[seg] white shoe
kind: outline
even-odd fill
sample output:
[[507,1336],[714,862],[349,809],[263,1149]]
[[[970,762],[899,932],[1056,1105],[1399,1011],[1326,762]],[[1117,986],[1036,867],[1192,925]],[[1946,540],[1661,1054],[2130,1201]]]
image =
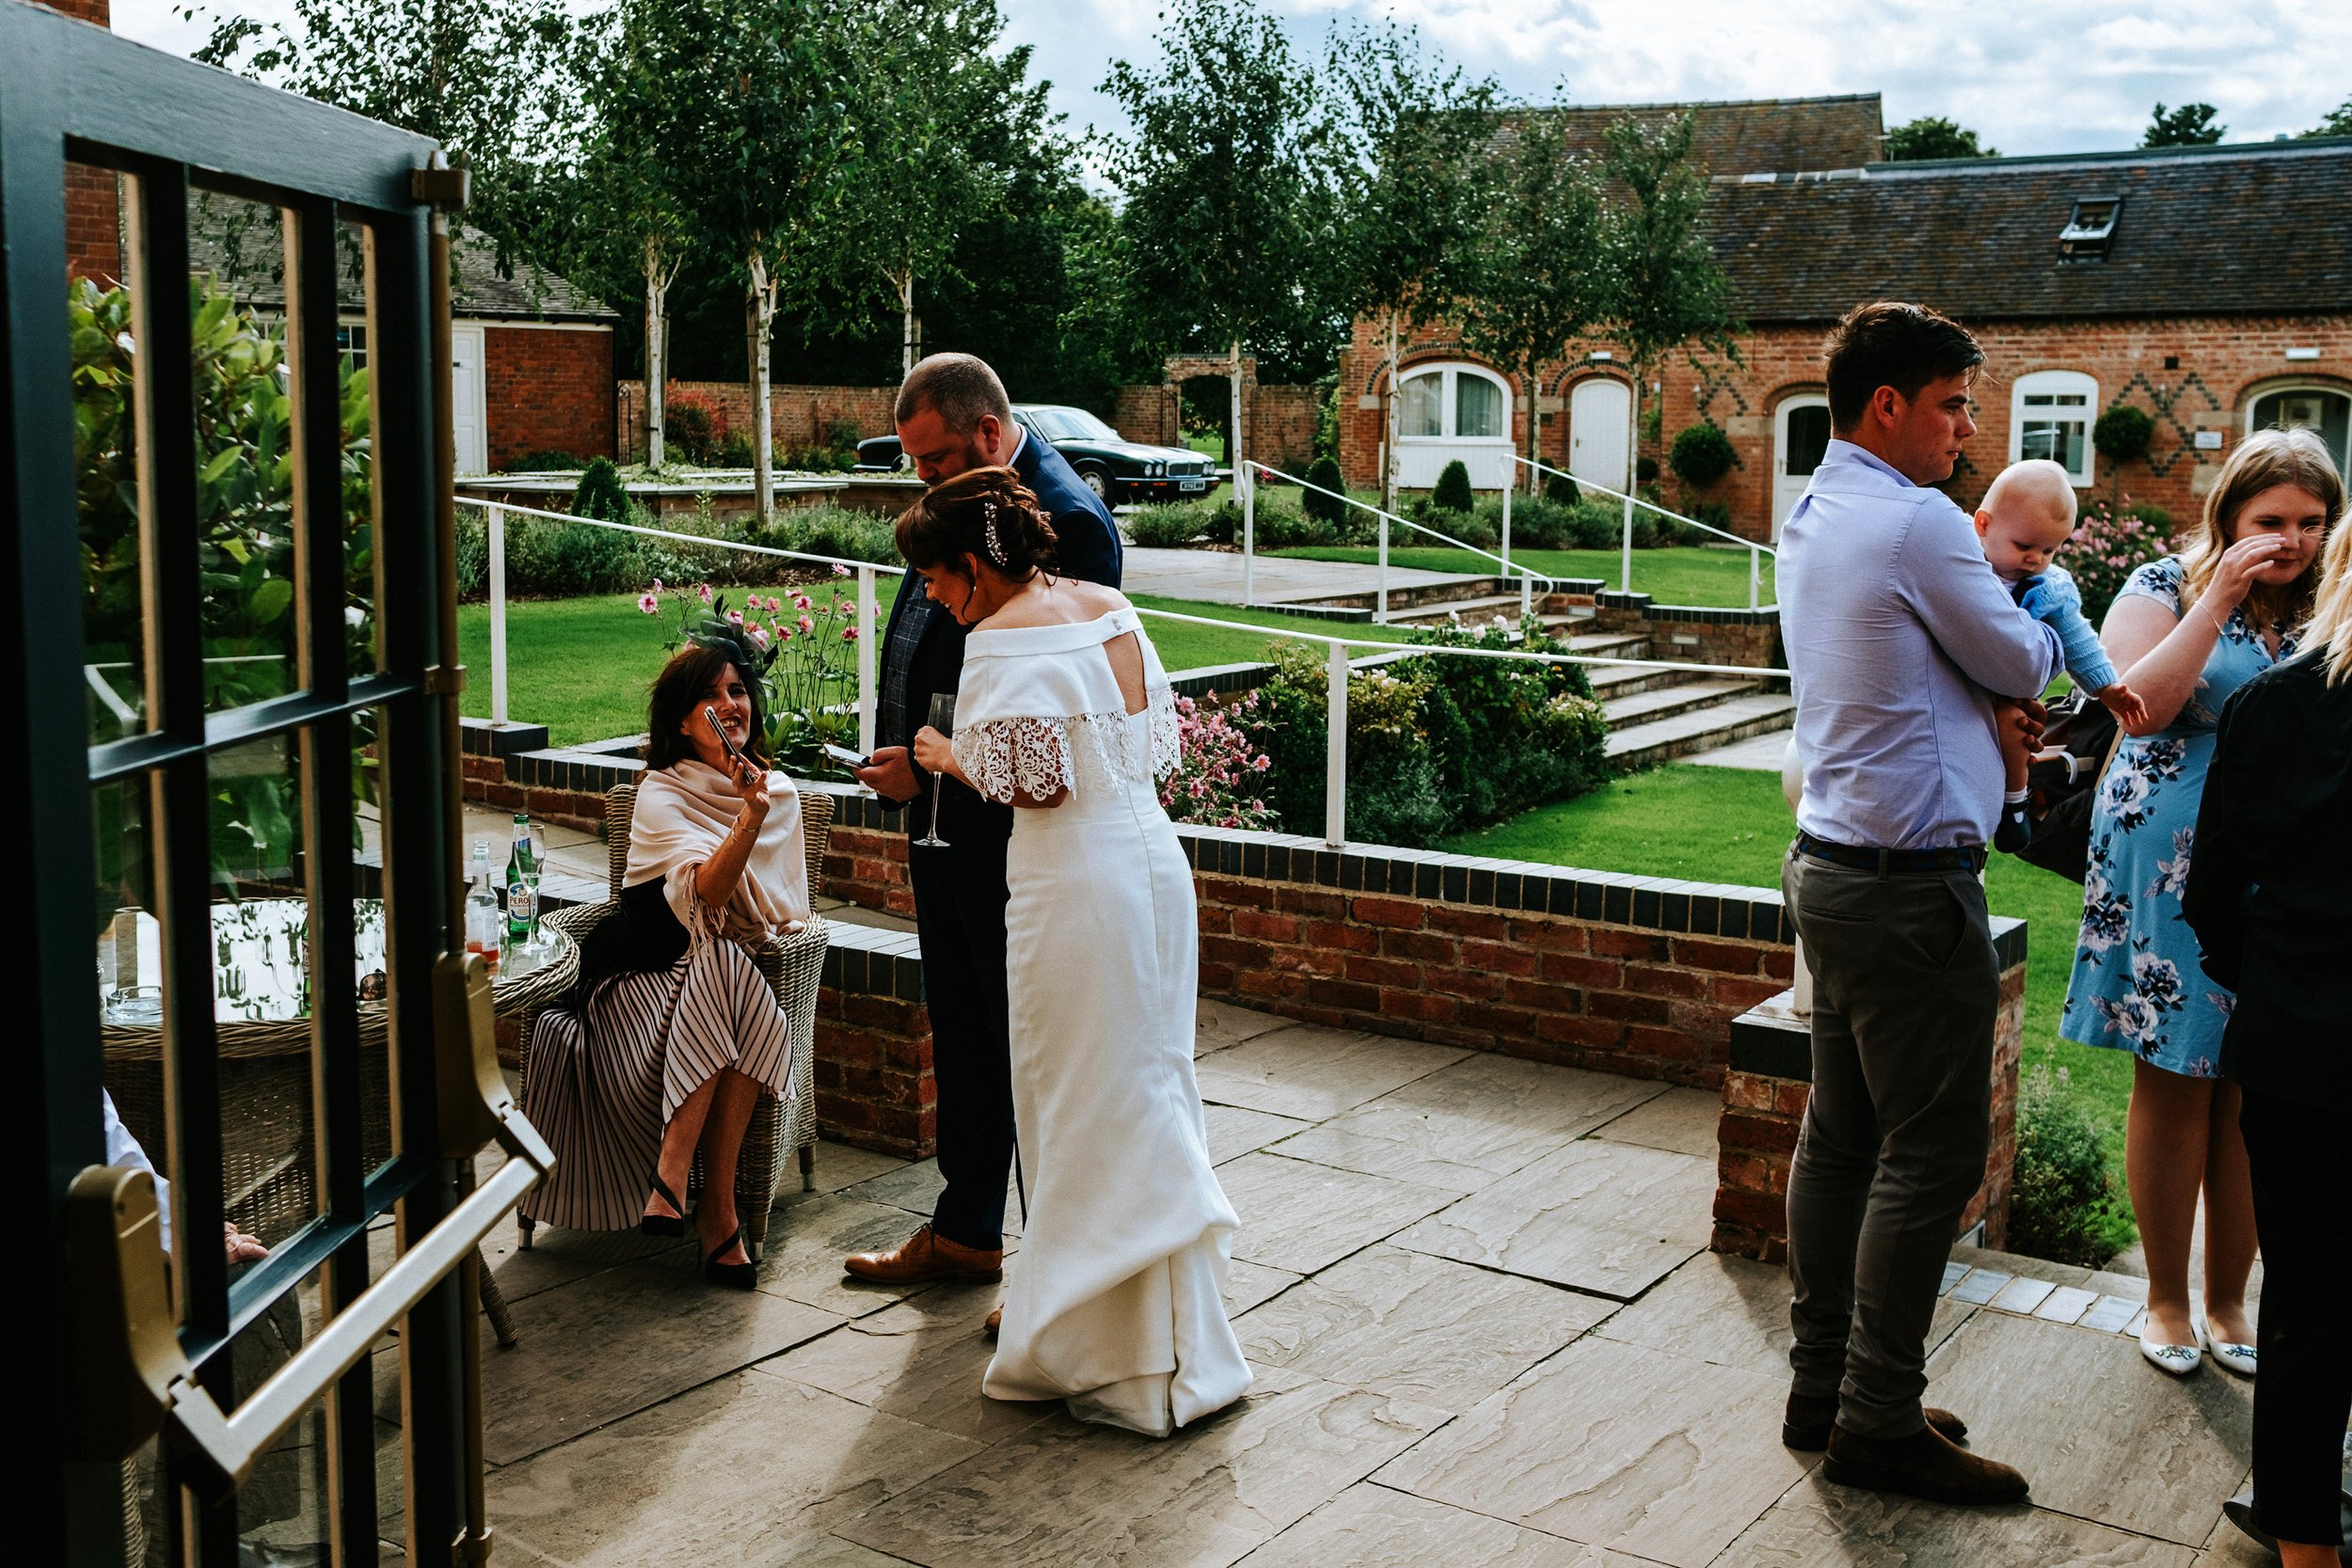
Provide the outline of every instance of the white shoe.
[[2150,1338],[2150,1325],[2144,1324],[2138,1338],[2139,1349],[2144,1357],[2163,1371],[2177,1377],[2185,1375],[2198,1370],[2203,1360],[2200,1344],[2169,1344]]
[[2214,1360],[2234,1373],[2250,1378],[2257,1374],[2257,1348],[2254,1344],[2221,1341],[2211,1337],[2208,1323],[2201,1318],[2194,1323],[2200,1347],[2211,1355]]

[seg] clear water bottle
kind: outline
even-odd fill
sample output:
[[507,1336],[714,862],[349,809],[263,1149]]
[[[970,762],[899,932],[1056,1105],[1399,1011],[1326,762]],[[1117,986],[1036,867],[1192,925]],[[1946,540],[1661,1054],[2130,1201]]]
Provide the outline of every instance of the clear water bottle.
[[506,940],[509,952],[529,948],[536,941],[537,892],[541,873],[532,837],[530,819],[526,813],[516,813],[514,819],[513,842],[505,870],[506,911]]
[[466,951],[481,954],[489,972],[496,974],[503,943],[504,923],[492,877],[487,839],[474,842],[466,907]]

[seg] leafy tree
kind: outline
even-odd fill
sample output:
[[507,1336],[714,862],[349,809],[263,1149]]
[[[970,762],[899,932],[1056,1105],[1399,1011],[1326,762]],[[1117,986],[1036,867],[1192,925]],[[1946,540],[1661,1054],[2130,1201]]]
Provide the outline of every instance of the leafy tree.
[[185,5],[182,16],[212,24],[208,40],[195,52],[195,58],[433,138],[467,159],[472,176],[469,205],[459,220],[494,241],[501,273],[537,253],[537,237],[564,193],[548,172],[561,160],[574,115],[564,57],[570,24],[563,0],[291,0],[290,21],[271,22]]
[[[1683,113],[1651,130],[1629,114],[1606,129],[1603,171],[1613,189],[1624,195],[1611,202],[1607,246],[1610,285],[1609,329],[1627,350],[1634,381],[1629,447],[1637,451],[1642,388],[1661,356],[1676,350],[1713,352],[1737,363],[1740,326],[1732,306],[1730,280],[1715,258],[1701,227],[1707,185],[1689,159],[1694,121]],[[1623,508],[1629,524],[1632,503],[1629,499]]]
[[678,8],[680,24],[643,56],[643,69],[666,73],[677,102],[693,107],[668,156],[675,184],[706,245],[730,261],[743,298],[751,401],[751,455],[757,515],[763,528],[772,513],[772,433],[771,341],[780,308],[789,305],[804,338],[820,322],[826,285],[837,282],[843,259],[826,241],[863,168],[863,149],[851,104],[865,89],[861,72],[874,47],[874,13],[849,0],[665,0]]
[[1339,293],[1350,318],[1386,318],[1388,343],[1383,418],[1388,456],[1383,467],[1381,506],[1393,510],[1401,332],[1438,317],[1448,303],[1440,277],[1460,264],[1460,253],[1482,233],[1481,181],[1471,176],[1493,129],[1499,89],[1491,79],[1470,80],[1459,68],[1424,55],[1416,32],[1392,24],[1341,38],[1333,51],[1331,79],[1341,113]]
[[1920,117],[1885,133],[1885,157],[1890,161],[1905,161],[1992,157],[2000,156],[1997,149],[1979,145],[1978,134],[1942,117]]
[[2227,127],[2214,122],[2217,110],[2212,104],[2187,103],[2169,110],[2160,102],[2155,104],[2150,124],[2143,135],[2142,148],[2208,145],[2219,143]]
[[2328,112],[2315,127],[2300,135],[2304,138],[2334,136],[2352,136],[2352,98],[2347,98],[2344,103]]
[[1449,292],[1459,298],[1465,342],[1473,350],[1516,372],[1529,406],[1528,456],[1538,458],[1539,421],[1533,415],[1542,365],[1590,333],[1609,303],[1608,282],[1600,267],[1606,246],[1602,194],[1590,167],[1568,150],[1562,117],[1533,112],[1520,119],[1505,152],[1481,183],[1487,222],[1477,242],[1451,269]]
[[878,53],[866,58],[860,109],[866,156],[857,206],[839,210],[848,227],[839,243],[869,258],[901,317],[900,372],[911,371],[917,356],[916,278],[945,266],[964,226],[1004,196],[1007,131],[1017,121],[1042,119],[1045,84],[1025,84],[1029,51],[1024,46],[1001,60],[991,55],[1004,29],[994,0],[904,0],[883,9]]
[[1241,360],[1249,347],[1296,333],[1302,321],[1331,312],[1327,268],[1336,247],[1332,167],[1337,136],[1327,95],[1315,69],[1296,58],[1278,23],[1244,0],[1173,0],[1157,36],[1163,58],[1152,73],[1117,61],[1104,86],[1130,119],[1132,136],[1109,145],[1108,169],[1126,199],[1120,219],[1136,315],[1165,341],[1205,341],[1228,348],[1239,450]]

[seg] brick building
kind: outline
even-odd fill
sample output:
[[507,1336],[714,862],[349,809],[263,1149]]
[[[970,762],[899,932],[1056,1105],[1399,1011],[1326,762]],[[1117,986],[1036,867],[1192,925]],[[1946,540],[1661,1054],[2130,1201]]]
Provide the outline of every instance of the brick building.
[[[1740,363],[1664,364],[1642,394],[1662,411],[1640,449],[1655,459],[1685,426],[1710,420],[1731,436],[1738,466],[1708,491],[1688,496],[1668,477],[1667,499],[1724,503],[1739,532],[1769,540],[1804,486],[1829,431],[1818,349],[1825,329],[1852,304],[1879,297],[1911,298],[1950,312],[1976,331],[1988,352],[1974,437],[1952,487],[1971,502],[1998,469],[2020,456],[2054,456],[2070,467],[2085,495],[2113,490],[2192,516],[2229,447],[2249,431],[2281,422],[2314,426],[2345,463],[2352,455],[2352,244],[2340,216],[2352,186],[2352,138],[1899,165],[1852,159],[1878,141],[1879,100],[1863,97],[1695,105],[1694,158],[1710,180],[1707,227],[1745,325]],[[1500,474],[1506,439],[1525,450],[1528,392],[1437,330],[1419,335],[1405,347],[1400,467],[1406,483],[1429,483],[1418,470],[1457,454]],[[1613,343],[1575,344],[1534,388],[1544,461],[1623,487],[1629,382]],[[1377,483],[1387,376],[1380,324],[1360,321],[1343,364],[1343,384],[1357,394],[1343,422],[1343,461],[1354,483]],[[2149,452],[2111,472],[2089,438],[2099,413],[2127,403],[2148,411],[2156,429]],[[1573,109],[1581,142],[1618,110]]]
[[[454,410],[459,472],[486,472],[540,451],[610,456],[616,451],[617,387],[612,331],[620,316],[551,273],[521,265],[511,278],[500,277],[490,246],[468,232],[455,242],[452,296]],[[273,230],[246,204],[217,198],[191,204],[191,248],[194,266],[227,280],[239,301],[265,311],[283,309],[282,263],[266,249]],[[69,274],[111,284],[124,274],[119,177],[107,170],[69,164],[66,185]],[[354,269],[345,269],[340,304],[344,347],[364,362],[366,348],[364,303]],[[110,25],[110,0],[50,0],[52,8],[101,26]]]

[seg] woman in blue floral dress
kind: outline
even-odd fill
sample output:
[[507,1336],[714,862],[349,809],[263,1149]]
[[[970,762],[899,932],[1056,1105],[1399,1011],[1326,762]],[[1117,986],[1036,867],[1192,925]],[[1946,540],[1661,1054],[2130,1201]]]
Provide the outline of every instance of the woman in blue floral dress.
[[[2065,1037],[2091,1046],[2131,1050],[2137,1057],[2126,1139],[2127,1180],[2150,1270],[2149,1315],[2140,1340],[2147,1358],[2169,1372],[2189,1372],[2201,1363],[2201,1341],[2233,1370],[2254,1371],[2254,1334],[2243,1303],[2256,1243],[2237,1087],[2217,1077],[2221,1037],[2233,998],[2204,975],[2181,904],[2219,708],[2233,690],[2288,655],[2312,605],[2320,544],[2343,488],[2323,445],[2307,432],[2267,431],[2246,438],[2226,461],[2199,524],[2185,531],[2178,553],[2138,567],[2124,583],[2103,626],[2103,641],[2127,684],[2147,702],[2148,721],[2122,740],[2094,800],[2083,922],[2062,1025]],[[2206,1215],[2203,1322],[2191,1315],[2187,1265],[2201,1189]]]

